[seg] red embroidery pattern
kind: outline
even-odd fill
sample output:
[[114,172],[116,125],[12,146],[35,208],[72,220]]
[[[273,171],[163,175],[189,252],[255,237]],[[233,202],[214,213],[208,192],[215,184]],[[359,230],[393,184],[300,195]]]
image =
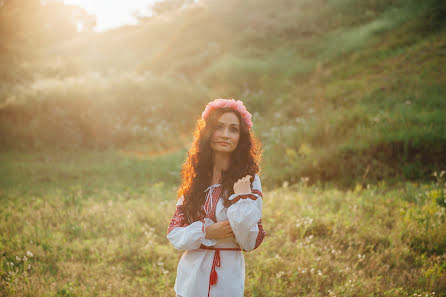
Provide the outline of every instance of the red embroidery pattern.
[[[212,192],[212,197],[210,198],[208,192],[206,196],[206,201],[204,205],[203,204],[203,209],[206,214],[206,217],[216,222],[216,208],[217,204],[222,192],[222,186],[220,185],[214,188]],[[206,209],[210,209],[210,211],[206,213]]]
[[237,202],[241,199],[245,199],[249,198],[253,200],[259,199],[257,198],[259,197],[255,195],[251,193],[252,194],[241,194],[239,195],[235,198],[230,201],[231,205],[235,204]]
[[252,189],[251,193],[252,192],[254,194],[256,194],[263,198],[263,196],[262,192],[256,189]]
[[170,233],[174,228],[179,227],[184,227],[190,225],[186,223],[186,219],[184,214],[182,210],[182,205],[178,205],[176,208],[176,211],[169,224],[167,233]]
[[261,244],[263,240],[266,235],[266,232],[264,231],[262,223],[261,220],[261,218],[257,224],[259,229],[259,232],[256,241],[254,249],[255,249]]
[[[212,194],[212,198],[208,200],[208,193],[206,196],[206,201],[202,208],[208,218],[216,222],[216,209],[217,203],[222,193],[222,189],[221,185],[214,187]],[[189,225],[184,214],[182,209],[183,205],[179,205],[176,207],[176,211],[169,224],[167,234],[177,227],[184,227]],[[204,218],[200,220],[204,223]],[[205,209],[209,209],[208,213]]]
[[[177,227],[184,227],[189,225],[186,221],[185,215],[182,210],[182,205],[178,205],[176,208],[176,211],[168,227],[168,234]],[[216,206],[222,192],[222,185],[215,187],[212,193],[212,207],[209,212],[206,216],[216,222]],[[241,199],[245,199],[249,198],[254,200],[258,199],[258,196],[263,197],[262,192],[258,190],[253,189],[251,194],[245,194],[237,196],[235,199],[231,200],[231,205],[235,203]],[[254,249],[258,247],[262,242],[265,236],[267,235],[263,228],[261,220],[259,220],[258,224],[259,231]],[[207,199],[205,205],[202,207],[207,210],[210,205],[210,199]],[[204,222],[204,218],[200,221]],[[203,228],[204,230],[204,223]]]

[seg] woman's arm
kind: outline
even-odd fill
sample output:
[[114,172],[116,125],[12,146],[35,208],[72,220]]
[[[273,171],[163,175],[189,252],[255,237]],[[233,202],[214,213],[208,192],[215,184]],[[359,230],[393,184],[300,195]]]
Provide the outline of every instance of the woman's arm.
[[215,245],[216,241],[212,239],[206,238],[206,227],[214,222],[204,221],[196,221],[191,224],[187,224],[185,215],[183,211],[183,202],[185,198],[181,197],[178,202],[176,206],[176,210],[174,215],[172,218],[167,231],[167,237],[174,247],[179,250],[190,250],[199,248],[201,244],[209,246]]
[[[263,240],[266,234],[261,221],[262,211],[262,190],[259,176],[256,175],[250,189],[238,184],[238,191],[229,197],[231,204],[228,209],[227,215],[237,242],[246,251],[250,251],[258,247]],[[245,193],[239,193],[240,189],[244,189]],[[245,181],[241,181],[242,185]]]

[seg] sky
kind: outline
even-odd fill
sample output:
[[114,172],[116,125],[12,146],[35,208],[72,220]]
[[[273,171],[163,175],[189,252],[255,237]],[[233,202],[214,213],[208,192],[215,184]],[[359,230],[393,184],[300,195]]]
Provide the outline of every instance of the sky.
[[103,31],[124,25],[131,24],[136,24],[136,20],[135,13],[139,15],[151,16],[150,5],[160,0],[62,0],[66,4],[70,4],[80,6],[92,14],[96,15],[97,27],[96,25],[95,31]]

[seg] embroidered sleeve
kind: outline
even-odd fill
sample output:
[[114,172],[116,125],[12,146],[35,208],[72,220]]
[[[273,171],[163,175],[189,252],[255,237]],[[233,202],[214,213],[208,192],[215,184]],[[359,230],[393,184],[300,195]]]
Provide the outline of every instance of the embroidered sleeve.
[[179,227],[184,227],[189,225],[186,223],[186,219],[184,214],[182,210],[183,204],[183,197],[181,197],[178,202],[176,206],[176,210],[169,224],[167,233],[170,233],[174,228]]
[[201,243],[208,246],[215,245],[215,240],[206,239],[205,236],[206,236],[205,227],[210,223],[204,220],[202,221],[196,221],[191,224],[187,223],[185,215],[182,209],[183,205],[183,197],[181,197],[176,206],[176,210],[174,214],[168,227],[167,233],[167,237],[172,244],[176,249],[183,250],[188,250],[200,248]]
[[227,214],[237,242],[246,251],[250,251],[258,247],[263,240],[266,234],[261,221],[262,211],[262,204],[263,198],[260,180],[257,174],[251,186],[251,193],[237,194],[231,195],[229,198],[231,204],[228,208]]

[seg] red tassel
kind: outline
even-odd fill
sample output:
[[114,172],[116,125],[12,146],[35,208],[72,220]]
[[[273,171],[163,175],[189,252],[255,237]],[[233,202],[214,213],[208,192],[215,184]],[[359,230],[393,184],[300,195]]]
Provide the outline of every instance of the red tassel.
[[216,284],[218,280],[218,276],[216,271],[216,267],[220,267],[220,255],[219,250],[216,250],[214,256],[213,262],[210,275],[210,279],[209,283],[210,285],[211,286]]
[[214,269],[212,272],[211,270],[210,279],[210,284],[211,286],[216,284],[218,280],[218,276],[216,271]]

